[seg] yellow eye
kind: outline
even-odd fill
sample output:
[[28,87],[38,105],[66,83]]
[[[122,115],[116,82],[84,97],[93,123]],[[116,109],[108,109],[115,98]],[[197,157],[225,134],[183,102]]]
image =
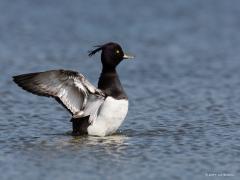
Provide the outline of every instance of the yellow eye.
[[119,54],[121,52],[118,50],[116,50],[116,53]]

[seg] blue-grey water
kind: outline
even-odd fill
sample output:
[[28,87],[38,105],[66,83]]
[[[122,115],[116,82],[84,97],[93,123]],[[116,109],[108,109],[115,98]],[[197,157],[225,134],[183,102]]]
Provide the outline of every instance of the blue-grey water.
[[[0,7],[0,180],[53,180],[100,179],[104,180],[123,179],[162,179],[167,180],[240,179],[240,1],[234,0],[155,0],[151,1],[141,0],[122,1],[98,0],[81,1],[77,0],[0,0]],[[114,40],[120,43],[125,51],[137,56],[134,61],[124,61],[118,68],[119,75],[130,100],[129,112],[125,121],[116,135],[105,137],[73,137],[68,134],[71,130],[70,115],[52,99],[35,96],[20,89],[11,81],[11,76],[18,74],[59,68],[76,70],[82,73],[96,85],[101,67],[99,54],[91,58],[86,55],[91,46]]]

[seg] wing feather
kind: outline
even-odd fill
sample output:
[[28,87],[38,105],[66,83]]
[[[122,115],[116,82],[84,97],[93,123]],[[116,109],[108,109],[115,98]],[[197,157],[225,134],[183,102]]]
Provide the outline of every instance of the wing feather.
[[[16,83],[25,90],[32,93],[37,95],[49,97],[53,97],[69,111],[73,115],[81,114],[82,116],[86,116],[91,115],[95,116],[97,112],[96,112],[100,105],[103,101],[105,95],[102,91],[96,88],[81,74],[73,71],[61,70],[49,70],[51,71],[40,72],[20,75],[12,77],[15,83]],[[92,108],[89,108],[91,105],[92,103]],[[93,98],[96,101],[92,101]]]

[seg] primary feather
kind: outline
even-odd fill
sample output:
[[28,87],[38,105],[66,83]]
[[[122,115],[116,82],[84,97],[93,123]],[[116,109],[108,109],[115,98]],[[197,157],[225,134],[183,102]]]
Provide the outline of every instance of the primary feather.
[[96,88],[81,74],[73,71],[61,70],[49,70],[51,71],[40,72],[20,75],[18,76],[14,76],[13,79],[17,84],[25,90],[37,95],[49,97],[53,97],[69,111],[73,116],[78,118],[81,117],[90,116],[90,122],[97,116],[97,112],[99,108],[105,99],[104,94],[102,91]]

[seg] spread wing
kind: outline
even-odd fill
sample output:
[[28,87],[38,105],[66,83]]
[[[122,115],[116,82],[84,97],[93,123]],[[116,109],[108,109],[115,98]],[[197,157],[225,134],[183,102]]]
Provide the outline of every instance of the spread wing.
[[105,98],[104,99],[105,94],[101,90],[96,88],[81,74],[73,71],[63,70],[49,70],[51,71],[33,73],[20,75],[13,77],[14,82],[25,90],[37,95],[51,97],[55,98],[58,102],[64,106],[73,116],[78,118],[90,115],[91,119],[95,117],[99,108],[103,102]]

